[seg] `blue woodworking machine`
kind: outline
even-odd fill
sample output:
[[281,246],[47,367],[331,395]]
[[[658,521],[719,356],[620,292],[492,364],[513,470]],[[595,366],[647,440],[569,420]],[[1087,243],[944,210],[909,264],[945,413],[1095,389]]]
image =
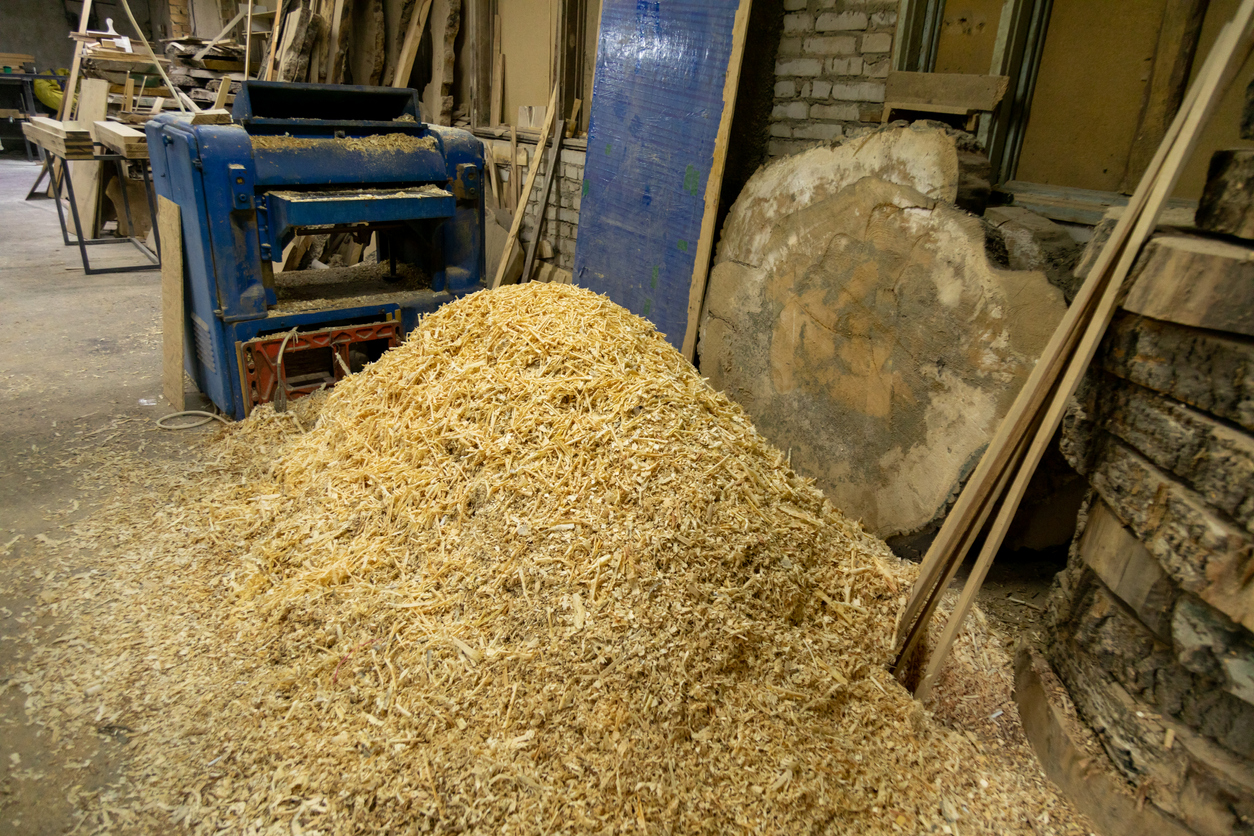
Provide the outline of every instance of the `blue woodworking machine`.
[[[214,124],[213,116],[167,113],[150,120],[146,128],[156,192],[181,207],[186,368],[200,388],[223,412],[242,419],[259,403],[296,397],[333,383],[376,358],[415,328],[420,315],[484,286],[483,150],[480,141],[466,131],[421,123],[415,90],[245,81],[235,100],[230,122]],[[274,265],[297,234],[368,244],[374,235],[377,258],[360,266],[275,271]]]

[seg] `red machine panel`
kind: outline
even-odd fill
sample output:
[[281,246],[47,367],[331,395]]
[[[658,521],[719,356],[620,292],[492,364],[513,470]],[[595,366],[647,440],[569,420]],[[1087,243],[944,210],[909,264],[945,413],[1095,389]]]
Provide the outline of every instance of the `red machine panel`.
[[[399,344],[401,335],[399,320],[330,328],[293,334],[279,333],[236,344],[246,416],[256,405],[274,401],[281,379],[286,385],[287,399],[299,398],[326,386],[331,386],[351,372],[359,371],[364,365],[378,359],[386,350]],[[280,374],[280,352],[282,363]]]

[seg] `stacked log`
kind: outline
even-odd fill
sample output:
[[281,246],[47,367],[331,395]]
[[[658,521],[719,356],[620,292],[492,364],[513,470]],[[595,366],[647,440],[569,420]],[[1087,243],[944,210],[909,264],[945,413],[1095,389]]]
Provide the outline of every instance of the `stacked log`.
[[[1062,453],[1089,480],[1088,508],[1050,599],[1044,654],[1084,722],[1094,734],[1136,806],[1158,814],[1151,832],[1211,835],[1254,832],[1254,502],[1254,342],[1252,248],[1180,231],[1165,231],[1150,240],[1139,255],[1127,297],[1063,426]],[[1065,771],[1060,746],[1043,746],[1044,730],[1027,728],[1050,774]]]

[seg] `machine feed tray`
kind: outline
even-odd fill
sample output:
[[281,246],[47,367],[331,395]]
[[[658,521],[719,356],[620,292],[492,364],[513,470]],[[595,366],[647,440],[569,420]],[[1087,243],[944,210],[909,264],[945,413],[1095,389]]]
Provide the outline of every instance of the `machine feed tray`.
[[451,217],[455,210],[455,199],[452,193],[433,185],[405,188],[316,191],[270,191],[265,199],[274,223],[281,229]]

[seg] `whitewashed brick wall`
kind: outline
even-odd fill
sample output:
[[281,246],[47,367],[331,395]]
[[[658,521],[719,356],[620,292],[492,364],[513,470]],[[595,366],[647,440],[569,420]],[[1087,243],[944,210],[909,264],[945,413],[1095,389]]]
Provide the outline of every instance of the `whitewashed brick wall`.
[[[561,167],[552,185],[541,230],[541,240],[548,241],[554,250],[554,256],[550,261],[563,269],[572,270],[582,193],[584,165],[586,154],[583,150],[563,149],[561,153]],[[533,220],[543,180],[546,175],[546,161],[542,161],[534,188],[528,203],[520,236],[524,243],[530,242],[535,233]]]
[[774,106],[771,113],[768,152],[771,157],[785,156],[814,145],[816,141],[828,141],[842,136],[847,128],[879,122],[897,20],[897,0],[784,0],[785,17],[775,70]]

